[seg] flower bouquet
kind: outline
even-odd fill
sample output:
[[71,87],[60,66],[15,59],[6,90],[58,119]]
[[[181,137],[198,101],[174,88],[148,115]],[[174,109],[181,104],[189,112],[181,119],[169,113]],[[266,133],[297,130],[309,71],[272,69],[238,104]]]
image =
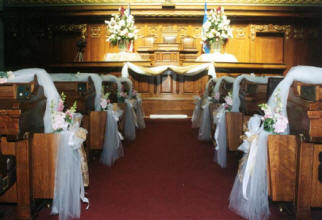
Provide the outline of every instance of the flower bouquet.
[[58,107],[56,111],[54,109],[53,101],[51,104],[52,124],[53,129],[55,132],[59,132],[65,130],[66,130],[72,125],[73,121],[73,115],[76,111],[77,107],[77,105],[76,101],[74,102],[72,107],[64,112],[64,108],[65,108],[64,104],[66,97],[63,92],[61,95],[61,98],[58,103]]
[[107,29],[110,34],[107,39],[107,41],[111,43],[113,46],[117,45],[122,49],[126,48],[126,44],[130,42],[131,41],[136,39],[137,30],[134,24],[135,23],[134,18],[131,14],[130,16],[128,9],[124,9],[122,6],[119,10],[119,14],[113,14],[109,22],[105,20],[105,24],[107,25]]
[[210,15],[207,17],[207,21],[203,24],[203,27],[202,40],[208,44],[208,45],[212,45],[217,44],[220,46],[225,42],[223,41],[227,39],[233,37],[231,28],[230,27],[230,21],[224,13],[224,9],[223,7],[219,7],[216,9],[214,9],[210,11]]
[[232,110],[233,101],[232,97],[232,93],[230,92],[228,92],[228,95],[224,98],[225,104],[224,102],[225,110],[230,111]]
[[264,113],[264,115],[262,118],[264,129],[265,130],[272,133],[277,134],[283,133],[286,129],[288,124],[288,119],[284,116],[281,114],[282,108],[282,102],[277,92],[274,96],[275,101],[276,105],[275,109],[271,109],[271,107],[266,104],[260,104],[259,106]]
[[101,110],[104,111],[108,110],[110,108],[111,104],[110,99],[109,100],[110,93],[106,92],[108,93],[106,93],[101,97],[100,102]]

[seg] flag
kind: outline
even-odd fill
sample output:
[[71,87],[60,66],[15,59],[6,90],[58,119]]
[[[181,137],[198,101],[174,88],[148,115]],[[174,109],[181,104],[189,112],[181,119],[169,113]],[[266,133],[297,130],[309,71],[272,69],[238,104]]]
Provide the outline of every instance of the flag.
[[[203,23],[204,25],[207,21],[207,2],[205,2],[204,9],[204,14]],[[209,46],[208,48],[207,42],[204,41],[203,44],[203,49],[204,53],[208,54],[210,51]],[[202,32],[203,30],[203,34],[205,34],[205,30],[203,28]]]
[[[132,53],[133,51],[133,40],[131,40],[128,46],[128,51]],[[128,15],[129,17],[131,13],[130,8],[130,3],[128,3]]]
[[128,16],[131,14],[130,9],[130,3],[128,3]]

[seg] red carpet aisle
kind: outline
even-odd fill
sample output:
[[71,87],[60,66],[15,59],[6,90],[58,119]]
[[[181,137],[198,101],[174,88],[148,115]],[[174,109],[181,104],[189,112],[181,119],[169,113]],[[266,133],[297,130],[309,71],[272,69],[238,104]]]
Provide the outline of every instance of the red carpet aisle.
[[[116,162],[113,168],[108,168],[95,161],[90,167],[90,189],[88,189],[88,197],[90,201],[90,209],[86,211],[83,206],[81,219],[141,220],[213,220],[235,220],[242,219],[228,209],[228,199],[238,165],[236,161],[230,162],[227,169],[221,169],[212,161],[213,153],[210,144],[197,141],[197,130],[192,130],[190,120],[148,120],[147,128],[138,132],[136,141],[129,143],[125,143],[125,157]],[[48,216],[49,210],[44,208],[37,219],[59,219]],[[274,214],[271,219],[287,219],[274,208]]]

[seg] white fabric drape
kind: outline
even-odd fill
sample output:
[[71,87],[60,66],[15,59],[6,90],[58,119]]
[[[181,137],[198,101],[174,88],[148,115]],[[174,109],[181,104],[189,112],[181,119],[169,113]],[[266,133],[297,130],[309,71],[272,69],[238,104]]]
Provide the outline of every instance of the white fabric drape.
[[101,77],[97,74],[93,73],[80,73],[76,74],[68,73],[57,73],[53,74],[50,74],[50,76],[53,80],[54,81],[66,81],[83,82],[87,82],[90,76],[92,78],[94,85],[96,93],[95,100],[95,110],[98,111],[100,110],[100,100],[102,89],[102,81]]
[[76,113],[78,114],[73,115],[73,121],[77,118],[70,129],[63,131],[59,133],[59,140],[57,148],[58,149],[57,154],[56,173],[55,178],[54,195],[52,209],[51,214],[59,214],[59,220],[65,220],[71,218],[79,218],[81,210],[80,203],[81,199],[84,202],[89,203],[88,199],[85,197],[83,180],[81,166],[81,157],[80,150],[82,143],[86,140],[77,136],[76,133],[79,128],[82,116],[83,115]]
[[216,128],[214,136],[214,138],[216,142],[216,146],[214,154],[214,161],[218,163],[220,167],[225,168],[227,163],[227,158],[226,154],[227,154],[226,134],[226,120],[225,113],[226,113],[224,104],[221,104],[219,108],[217,110],[216,117],[214,117],[215,122],[216,124]]
[[[227,152],[226,133],[226,124],[225,113],[226,111],[223,103],[217,110],[216,112],[216,116],[214,116],[215,124],[216,122],[216,127],[215,131],[214,138],[216,142],[216,146],[214,154],[214,161],[218,163],[222,168],[226,168],[226,160],[227,160],[226,156]],[[215,86],[214,93],[220,92],[219,91],[219,89],[222,82],[225,81],[232,83],[236,82],[235,81],[235,78],[225,76],[220,78],[219,78]],[[234,90],[234,85],[233,88]]]
[[124,128],[124,135],[125,139],[132,140],[134,140],[136,137],[136,126],[134,117],[133,112],[133,107],[129,100],[127,99],[125,99],[125,103]]
[[46,96],[47,100],[46,104],[46,108],[43,120],[44,120],[44,127],[45,133],[49,133],[53,132],[51,116],[51,103],[56,111],[57,107],[58,101],[60,97],[54,84],[51,78],[48,73],[44,69],[34,68],[30,68],[28,69],[22,69],[14,72],[15,78],[11,79],[8,79],[8,82],[29,82],[33,80],[35,74],[37,77],[39,85],[43,87],[44,91],[44,95]]
[[209,97],[205,98],[206,102],[201,108],[201,119],[200,126],[199,130],[198,139],[202,141],[207,141],[211,140],[211,130],[210,117],[209,106],[209,102],[208,98]]
[[104,140],[103,149],[100,160],[102,163],[110,167],[112,166],[117,159],[124,156],[124,152],[119,134],[117,120],[118,122],[118,115],[117,115],[111,110],[109,110],[105,113],[107,114],[106,121]]
[[200,96],[195,96],[194,98],[194,102],[195,106],[192,117],[192,128],[198,128],[200,127],[201,119],[201,110],[202,112],[201,106],[202,100]]
[[212,76],[212,78],[216,78],[215,68],[213,63],[197,65],[180,67],[180,66],[169,65],[165,66],[160,66],[148,68],[142,67],[129,62],[128,62],[126,63],[125,63],[122,69],[122,77],[128,78],[129,74],[129,68],[133,71],[138,74],[145,75],[149,75],[149,76],[162,74],[164,72],[169,69],[177,73],[183,74],[187,76],[193,76],[198,74],[206,70],[208,70],[208,75]]
[[240,82],[244,79],[245,79],[252,82],[258,83],[267,84],[268,80],[269,77],[265,76],[261,77],[258,77],[254,75],[248,74],[242,74],[235,79],[233,86],[233,92],[232,96],[233,99],[232,112],[239,112],[240,102],[239,94],[240,88]]
[[[198,118],[192,118],[193,126],[195,124],[199,124],[200,126],[199,133],[199,137],[198,135],[199,140],[207,141],[211,140],[211,127],[210,116],[211,112],[209,112],[209,105],[210,103],[208,95],[209,95],[209,87],[210,83],[219,81],[218,80],[218,78],[214,78],[216,79],[211,79],[207,82],[205,90],[204,95],[201,97],[199,102],[196,102],[196,105],[194,110],[193,115],[196,114],[200,114],[199,119],[200,121],[201,122],[197,122],[193,121],[193,120],[197,120]],[[205,102],[204,106],[201,104]],[[197,106],[198,103],[201,106]]]
[[136,99],[136,101],[134,107],[137,118],[138,128],[142,129],[145,128],[144,114],[142,104],[142,99],[137,95],[135,99]]
[[[244,150],[243,164],[240,168],[235,180],[230,196],[230,202],[229,207],[242,216],[247,219],[254,220],[267,220],[270,214],[269,208],[268,197],[267,172],[267,138],[270,133],[267,132],[257,125],[259,130],[255,144],[243,143],[240,149]],[[268,105],[273,109],[275,108],[274,95],[279,94],[283,106],[281,114],[287,117],[286,105],[290,87],[295,80],[305,83],[312,84],[322,84],[322,68],[307,66],[298,66],[290,69],[286,76],[278,85],[275,89],[268,102]],[[254,120],[255,126],[251,126],[252,132],[256,131],[256,119],[251,118],[250,120]],[[290,133],[288,128],[285,133],[286,134]],[[259,117],[255,115],[254,117]]]

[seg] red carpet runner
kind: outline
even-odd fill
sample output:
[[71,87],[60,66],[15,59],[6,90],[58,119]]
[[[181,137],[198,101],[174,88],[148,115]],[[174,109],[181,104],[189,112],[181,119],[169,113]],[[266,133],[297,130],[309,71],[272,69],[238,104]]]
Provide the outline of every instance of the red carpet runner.
[[[187,120],[148,120],[146,129],[138,131],[136,140],[129,143],[124,143],[125,157],[117,161],[114,167],[108,168],[96,161],[90,165],[90,187],[87,191],[90,202],[89,210],[82,209],[81,219],[141,220],[229,220],[237,220],[242,219],[228,209],[228,199],[239,161],[230,160],[226,169],[222,169],[212,161],[213,153],[211,144],[197,141],[197,130],[191,129],[191,122]],[[43,209],[37,219],[59,219],[48,215],[50,209]],[[288,219],[282,214],[278,213],[276,207],[271,219]]]

